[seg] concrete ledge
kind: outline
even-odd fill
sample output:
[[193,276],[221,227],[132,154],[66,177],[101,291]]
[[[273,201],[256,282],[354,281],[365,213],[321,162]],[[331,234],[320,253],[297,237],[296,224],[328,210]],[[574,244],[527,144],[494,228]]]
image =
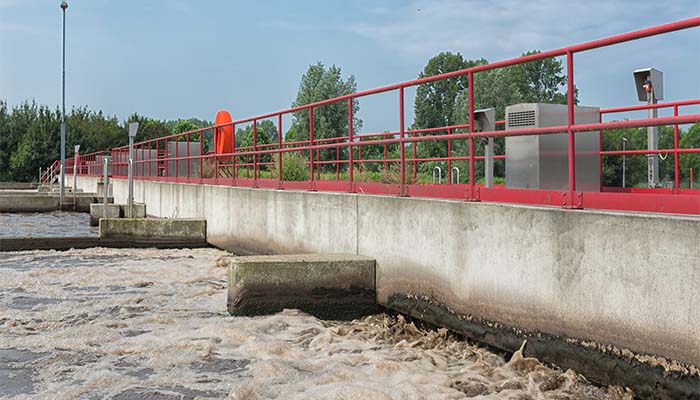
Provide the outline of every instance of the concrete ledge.
[[146,218],[146,205],[143,203],[134,203],[132,209],[130,210],[128,204],[120,204],[121,214],[120,216],[123,218]]
[[59,206],[59,197],[55,197],[43,195],[32,194],[28,195],[21,194],[13,194],[0,196],[0,212],[12,213],[29,212],[46,212],[58,210]]
[[276,313],[286,308],[295,308],[324,319],[351,319],[377,311],[378,307],[375,301],[375,261],[370,258],[346,254],[305,254],[300,255],[251,256],[233,258],[229,270],[228,310],[230,314],[240,316],[250,316]]
[[98,226],[100,218],[119,218],[121,215],[121,210],[120,205],[114,204],[107,204],[105,209],[105,205],[102,203],[94,203],[90,205],[90,226]]
[[37,189],[39,185],[38,183],[26,182],[0,182],[0,190],[10,189],[13,190],[30,190]]
[[100,219],[99,224],[100,240],[134,240],[132,239],[159,241],[178,241],[195,245],[206,245],[206,220],[198,219],[132,218],[106,219]]
[[10,237],[8,238],[0,238],[0,251],[18,251],[41,250],[57,250],[62,251],[74,248],[78,249],[96,247],[100,244],[97,237]]
[[96,237],[9,237],[7,238],[0,238],[0,252],[5,251],[55,250],[62,251],[73,249],[81,249],[97,247],[118,248],[157,248],[161,249],[180,248],[194,248],[207,247],[206,243],[192,241],[174,238],[118,238],[120,239],[112,238],[103,239]]
[[[16,213],[27,212],[47,212],[59,210],[59,204],[60,200],[58,195],[54,193],[21,191],[9,191],[0,193],[0,212]],[[93,193],[76,193],[75,195],[71,194],[66,195],[66,202],[63,206],[63,210],[70,211],[74,210],[80,212],[89,212],[91,204],[102,201],[102,197],[98,197]],[[108,201],[112,201],[111,197]]]

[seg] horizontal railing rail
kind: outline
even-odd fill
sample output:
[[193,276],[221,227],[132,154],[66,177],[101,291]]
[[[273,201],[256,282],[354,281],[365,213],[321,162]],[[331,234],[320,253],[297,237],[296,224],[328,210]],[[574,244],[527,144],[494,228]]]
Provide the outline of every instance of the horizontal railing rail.
[[[679,147],[679,125],[699,123],[700,114],[681,115],[679,111],[683,107],[700,105],[700,100],[694,99],[656,104],[600,109],[601,122],[580,124],[575,121],[574,55],[581,52],[652,36],[700,26],[700,17],[680,21],[571,46],[362,91],[312,103],[185,132],[142,141],[135,145],[133,162],[135,179],[236,185],[240,186],[340,191],[433,197],[458,198],[470,201],[500,201],[529,204],[558,205],[567,208],[598,208],[700,214],[700,192],[680,188],[679,159],[681,155],[700,153],[700,149]],[[548,58],[566,57],[566,84],[568,119],[564,125],[542,128],[504,129],[505,121],[496,121],[496,130],[480,131],[475,130],[474,91],[474,75],[480,72]],[[673,148],[654,150],[600,150],[602,172],[603,158],[624,155],[672,154],[674,158],[674,190],[623,191],[579,192],[576,185],[576,135],[585,132],[601,132],[601,140],[607,130],[670,125],[674,127]],[[568,183],[564,191],[511,189],[498,185],[488,188],[476,181],[476,163],[485,159],[485,155],[477,153],[477,139],[558,134],[567,135]],[[465,124],[406,129],[405,90],[410,87],[465,75],[468,80],[468,110]],[[392,91],[398,92],[399,130],[359,134],[354,129],[354,102],[359,98]],[[346,103],[347,129],[343,132],[329,132],[314,130],[314,111],[332,103]],[[307,138],[283,141],[283,116],[291,114],[298,120],[302,111],[308,120]],[[619,113],[672,107],[673,116],[602,122],[602,117]],[[111,149],[113,176],[121,178],[128,174],[128,146]],[[447,183],[434,184],[420,173],[429,163],[447,165]],[[232,148],[216,153],[210,150],[219,131],[230,127],[233,132]],[[271,143],[259,143],[259,123],[264,120],[276,120],[277,138]],[[252,126],[252,144],[236,145],[236,128]],[[285,157],[294,156],[303,168],[293,177],[285,176]],[[446,144],[442,154],[419,154],[425,143]],[[81,157],[80,174],[91,174],[81,163],[94,163],[99,155],[93,160]],[[494,161],[503,163],[505,154],[494,154]],[[451,178],[455,169],[457,180]]]

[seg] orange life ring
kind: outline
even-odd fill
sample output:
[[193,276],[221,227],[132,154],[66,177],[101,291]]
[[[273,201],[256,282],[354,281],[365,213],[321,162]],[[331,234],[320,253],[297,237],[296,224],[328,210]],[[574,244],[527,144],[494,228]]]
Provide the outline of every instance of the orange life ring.
[[[215,129],[215,150],[216,154],[225,154],[233,152],[233,125],[226,125],[228,126],[220,127]],[[215,121],[216,125],[226,124],[232,122],[231,114],[228,111],[222,110],[217,113]]]

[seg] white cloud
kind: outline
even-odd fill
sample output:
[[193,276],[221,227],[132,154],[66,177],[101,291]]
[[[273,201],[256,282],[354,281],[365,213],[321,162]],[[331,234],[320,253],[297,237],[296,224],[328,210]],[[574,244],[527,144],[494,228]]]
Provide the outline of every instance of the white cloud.
[[406,55],[425,58],[443,50],[460,51],[470,58],[501,56],[505,54],[513,56],[530,49],[550,49],[674,20],[693,16],[692,10],[696,0],[663,2],[613,1],[596,0],[588,1],[506,0],[502,1],[474,0],[410,0],[397,7],[369,7],[363,21],[351,23],[348,29],[352,32],[378,42],[382,46]]

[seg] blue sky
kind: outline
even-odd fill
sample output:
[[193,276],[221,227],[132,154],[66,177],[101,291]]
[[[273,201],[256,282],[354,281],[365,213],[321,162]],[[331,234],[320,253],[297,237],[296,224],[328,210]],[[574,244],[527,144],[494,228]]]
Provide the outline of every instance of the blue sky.
[[[700,15],[700,0],[656,1],[488,1],[484,0],[330,1],[222,1],[72,0],[68,9],[67,66],[67,106],[87,105],[123,119],[134,112],[162,119],[193,117],[212,120],[219,109],[229,109],[235,118],[251,116],[289,107],[297,92],[300,77],[309,65],[318,61],[340,66],[345,74],[354,74],[360,90],[415,78],[430,57],[441,51],[461,52],[466,58],[486,58],[493,61],[514,57],[529,49],[546,50]],[[696,28],[576,55],[575,74],[582,104],[606,107],[637,104],[630,71],[652,65],[665,73],[665,100],[700,98],[700,29]],[[54,106],[60,104],[60,56],[61,22],[59,0],[0,0],[0,97],[13,105],[27,99]],[[399,128],[397,93],[362,99],[360,116],[365,120],[363,133]],[[412,119],[412,102],[407,103],[407,118]]]

